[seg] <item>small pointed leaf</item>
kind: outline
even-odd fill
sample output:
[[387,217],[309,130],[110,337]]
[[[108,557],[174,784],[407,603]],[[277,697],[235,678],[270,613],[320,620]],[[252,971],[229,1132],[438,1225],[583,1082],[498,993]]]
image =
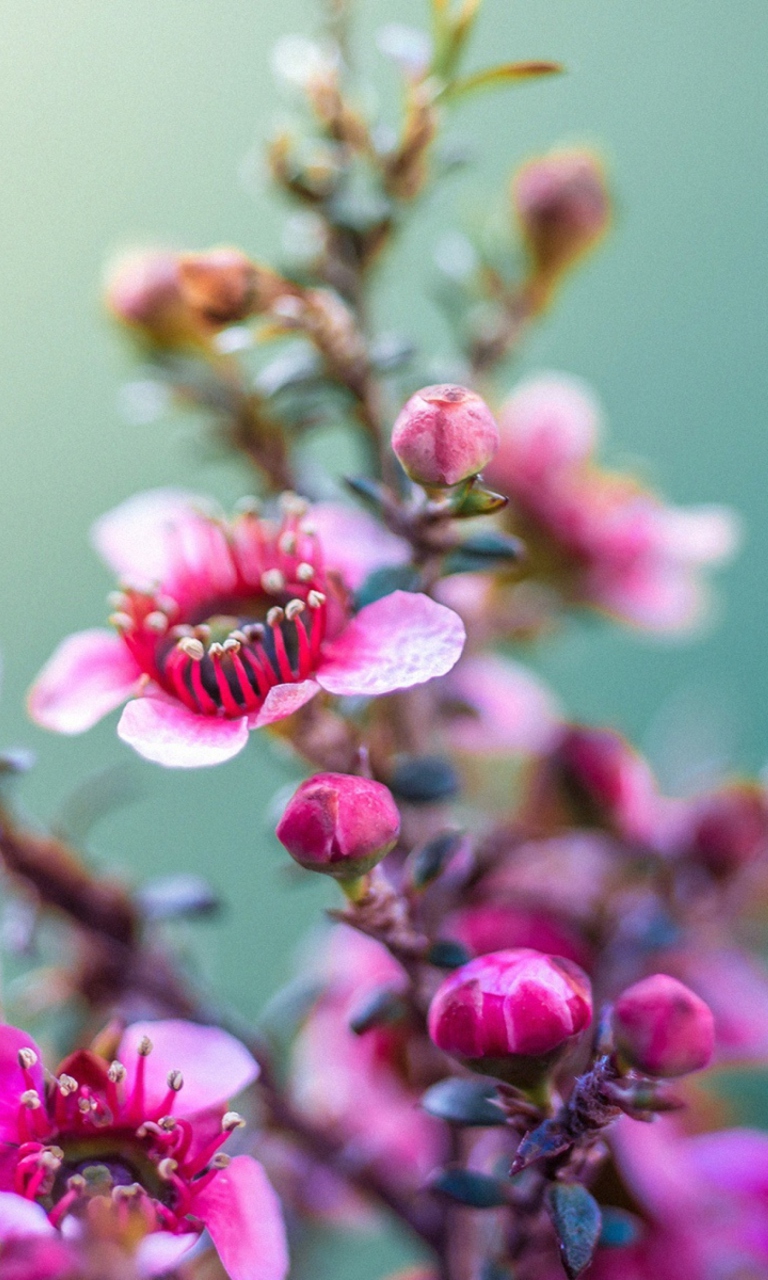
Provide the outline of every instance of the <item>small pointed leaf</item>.
[[581,1183],[553,1183],[547,1194],[547,1204],[559,1241],[562,1261],[569,1280],[575,1280],[590,1263],[599,1240],[602,1226],[602,1217],[600,1207],[587,1189]]
[[525,551],[523,543],[515,537],[496,531],[487,531],[470,536],[446,556],[443,567],[444,576],[457,573],[484,571],[516,563],[524,557]]
[[525,61],[514,63],[509,63],[487,68],[453,82],[446,91],[447,96],[454,98],[477,92],[486,89],[521,83],[544,76],[563,73],[564,67],[560,63],[549,61]]
[[512,1177],[521,1172],[537,1160],[558,1155],[572,1145],[573,1139],[563,1130],[562,1126],[551,1120],[546,1120],[523,1138],[518,1148],[511,1170]]
[[509,1203],[509,1184],[504,1180],[471,1170],[459,1169],[446,1169],[439,1172],[431,1183],[432,1190],[438,1192],[459,1204],[478,1209],[497,1208]]
[[349,1021],[350,1029],[357,1035],[362,1035],[369,1030],[385,1025],[393,1025],[403,1020],[407,1014],[407,1006],[400,992],[390,987],[378,986],[353,1008]]
[[415,804],[427,804],[449,799],[457,795],[460,785],[457,773],[450,761],[440,756],[400,756],[388,780],[389,788],[397,798]]
[[373,603],[397,590],[408,591],[418,591],[420,586],[420,573],[412,565],[400,565],[381,567],[371,572],[356,593],[355,602],[357,608]]
[[451,830],[440,833],[412,852],[407,859],[406,868],[411,887],[418,891],[425,889],[439,877],[463,844],[465,837],[463,831]]
[[505,1113],[495,1100],[497,1096],[495,1085],[486,1081],[455,1078],[448,1078],[434,1085],[422,1096],[421,1105],[429,1114],[453,1124],[482,1127],[501,1126],[506,1124]]
[[435,967],[447,969],[455,969],[467,963],[471,958],[470,953],[459,943],[452,940],[437,940],[431,946],[426,956],[426,960]]

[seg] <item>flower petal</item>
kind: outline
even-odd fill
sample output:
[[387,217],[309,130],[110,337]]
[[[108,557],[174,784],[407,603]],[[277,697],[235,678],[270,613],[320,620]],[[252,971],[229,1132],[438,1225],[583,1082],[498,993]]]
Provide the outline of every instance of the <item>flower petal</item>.
[[0,1242],[32,1236],[46,1236],[54,1234],[54,1230],[44,1209],[40,1205],[12,1192],[0,1192]]
[[224,594],[234,584],[234,569],[223,531],[210,517],[210,500],[181,490],[159,489],[135,495],[97,520],[92,528],[91,537],[96,550],[119,577],[138,589],[151,589],[161,582],[164,593],[185,602],[195,598],[204,590],[219,590]]
[[265,726],[290,715],[311,700],[321,689],[315,680],[306,680],[296,684],[280,684],[273,687],[269,692],[260,710],[248,719],[248,728],[257,728]]
[[174,1019],[133,1023],[127,1028],[120,1042],[118,1057],[128,1072],[126,1087],[128,1093],[135,1078],[139,1056],[136,1047],[147,1037],[153,1046],[144,1063],[144,1087],[147,1110],[151,1111],[163,1105],[168,1093],[167,1077],[170,1071],[181,1070],[184,1082],[173,1105],[173,1114],[181,1116],[195,1114],[216,1106],[223,1106],[258,1077],[259,1065],[240,1041],[219,1028]]
[[215,765],[230,759],[244,748],[248,739],[248,727],[245,718],[227,719],[194,714],[179,703],[151,696],[131,700],[124,710],[117,728],[118,736],[146,759],[170,768],[191,768]]
[[136,687],[141,671],[119,636],[105,629],[95,628],[71,635],[60,644],[38,676],[28,695],[28,711],[33,720],[43,727],[66,734],[78,734],[88,729],[129,697]]
[[283,1280],[289,1263],[285,1231],[279,1201],[261,1165],[250,1156],[242,1155],[234,1158],[193,1200],[194,1212],[203,1220],[215,1245],[224,1268],[231,1280]]
[[449,701],[467,708],[449,716],[448,733],[453,747],[472,753],[509,752],[531,754],[544,752],[551,746],[562,722],[562,715],[553,695],[539,678],[521,664],[492,655],[484,654],[463,659],[446,678],[445,688]]
[[[35,1088],[42,1099],[46,1095],[40,1049],[28,1033],[13,1026],[0,1024],[0,1141],[19,1143],[18,1115],[21,1095],[30,1087]],[[37,1061],[29,1070],[29,1077],[21,1070],[18,1058],[19,1051],[26,1048],[31,1049],[36,1056]]]
[[318,683],[329,692],[340,695],[377,695],[418,684],[447,673],[454,665],[461,654],[465,639],[464,625],[456,613],[422,594],[396,591],[362,609],[338,637],[326,646],[324,659],[316,674]]
[[409,544],[389,531],[378,521],[366,513],[341,503],[328,502],[315,504],[311,509],[311,523],[316,528],[323,550],[326,565],[340,572],[347,587],[355,591],[372,571],[383,567],[407,563],[411,553]]
[[600,410],[588,386],[579,379],[560,374],[544,374],[523,380],[503,405],[499,418],[501,444],[496,456],[484,471],[485,478],[492,484],[514,493],[521,478],[527,483],[578,463],[587,457],[595,446],[600,428]]
[[136,1251],[135,1258],[139,1275],[143,1277],[163,1276],[172,1271],[193,1246],[200,1240],[200,1235],[196,1233],[173,1234],[163,1230],[150,1233],[141,1240]]

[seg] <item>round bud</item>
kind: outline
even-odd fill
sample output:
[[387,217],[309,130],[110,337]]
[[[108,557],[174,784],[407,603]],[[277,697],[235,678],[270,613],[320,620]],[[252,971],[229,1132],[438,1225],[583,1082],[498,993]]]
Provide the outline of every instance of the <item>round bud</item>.
[[513,202],[535,272],[549,280],[557,276],[597,242],[609,226],[611,208],[604,171],[598,157],[585,149],[554,152],[527,162],[516,174],[513,185]]
[[702,1069],[710,1062],[714,1048],[714,1022],[712,1013],[706,1004],[688,988],[673,977],[663,974],[655,974],[631,986],[618,999],[613,1010],[613,1026],[616,1044],[620,1054],[630,1066],[646,1075],[656,1077],[676,1077]]
[[244,320],[252,311],[257,291],[257,269],[247,256],[238,249],[222,247],[202,253],[184,255],[180,260],[179,267],[181,287],[188,305],[213,327],[220,327]]
[[458,969],[443,982],[432,1001],[428,1019],[429,1035],[439,1048],[481,1071],[498,1075],[514,1083],[531,1083],[552,1065],[571,1039],[590,1025],[592,1014],[591,989],[588,977],[574,962],[530,949],[520,948],[494,952],[477,958]]
[[693,800],[690,804],[681,839],[682,850],[717,878],[723,878],[735,873],[768,853],[768,797],[761,786],[745,782],[732,784],[720,790]]
[[424,388],[411,396],[399,414],[393,429],[392,447],[408,476],[416,482],[430,487],[443,488],[452,486],[477,474],[493,457],[499,445],[499,431],[494,418],[482,398],[466,388],[454,385],[437,385]]
[[156,343],[163,346],[174,346],[189,339],[193,325],[181,293],[178,255],[169,250],[149,250],[124,256],[111,266],[108,272],[105,291],[105,301],[108,308],[119,321],[139,331]]
[[393,848],[399,835],[400,817],[394,799],[386,786],[370,779],[338,773],[325,773],[316,775],[302,783],[288,804],[276,832],[279,840],[298,863],[307,869],[322,872],[343,880],[350,880],[364,875]]

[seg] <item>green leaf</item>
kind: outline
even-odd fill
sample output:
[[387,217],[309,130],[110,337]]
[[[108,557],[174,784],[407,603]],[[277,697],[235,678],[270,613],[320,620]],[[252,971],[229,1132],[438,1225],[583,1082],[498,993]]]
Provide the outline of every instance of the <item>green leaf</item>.
[[425,958],[427,962],[438,968],[455,969],[467,963],[471,958],[471,954],[459,943],[448,939],[435,941],[430,948]]
[[344,477],[344,483],[357,498],[361,499],[363,503],[377,514],[381,512],[384,504],[385,496],[383,486],[376,481],[367,477],[361,476],[359,477]]
[[536,1160],[557,1155],[568,1149],[574,1141],[557,1122],[550,1120],[546,1120],[522,1138],[510,1171],[513,1176],[521,1172]]
[[361,1035],[370,1030],[383,1025],[393,1025],[403,1020],[407,1015],[407,1005],[399,991],[391,987],[381,986],[370,992],[353,1008],[349,1021],[350,1029],[357,1035]]
[[460,791],[460,782],[457,772],[449,760],[441,756],[426,755],[422,756],[401,755],[396,760],[395,765],[387,781],[390,789],[397,798],[413,804],[432,804],[455,797]]
[[454,1078],[449,1078],[439,1082],[426,1091],[421,1100],[421,1105],[429,1114],[453,1124],[482,1127],[502,1126],[507,1123],[505,1114],[501,1107],[494,1101],[497,1097],[495,1085],[486,1081]]
[[548,61],[525,61],[504,64],[484,69],[455,81],[446,87],[443,97],[456,98],[487,89],[522,83],[545,76],[563,73],[564,67],[559,63]]
[[622,1209],[611,1207],[603,1207],[602,1212],[602,1225],[599,1243],[601,1247],[610,1248],[623,1248],[634,1243],[638,1239],[640,1232],[640,1223],[634,1215]]
[[378,568],[369,574],[355,595],[355,605],[359,609],[380,599],[396,590],[417,591],[420,585],[420,573],[412,566],[403,564]]
[[409,855],[406,864],[406,868],[411,887],[418,891],[423,890],[436,880],[461,846],[465,838],[464,832],[455,830],[441,832]]
[[525,551],[523,543],[513,536],[494,531],[488,531],[470,536],[446,556],[443,567],[443,576],[457,573],[482,571],[516,563],[523,558]]
[[557,1182],[550,1187],[547,1194],[547,1205],[559,1240],[562,1261],[569,1280],[575,1280],[590,1263],[599,1240],[602,1226],[602,1217],[600,1207],[587,1189],[581,1183],[563,1183]]
[[439,1172],[431,1183],[431,1189],[462,1205],[478,1209],[497,1208],[509,1203],[509,1184],[504,1180],[470,1170],[458,1169],[446,1169]]

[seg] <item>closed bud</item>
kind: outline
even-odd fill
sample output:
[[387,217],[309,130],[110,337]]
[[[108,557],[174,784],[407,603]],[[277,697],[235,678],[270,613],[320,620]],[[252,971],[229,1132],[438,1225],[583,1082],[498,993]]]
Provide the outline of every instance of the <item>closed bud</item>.
[[613,1008],[613,1026],[616,1045],[621,1056],[629,1066],[651,1077],[676,1077],[702,1069],[710,1062],[714,1048],[714,1020],[710,1009],[697,995],[673,977],[663,974],[655,974],[635,984],[623,992]]
[[322,773],[303,782],[288,804],[276,832],[279,839],[294,859],[305,868],[331,875],[341,880],[353,880],[365,874],[393,848],[399,835],[400,819],[397,807],[387,786],[372,780],[347,774]]
[[203,335],[183,296],[180,279],[178,255],[170,250],[150,250],[129,255],[121,259],[109,270],[105,290],[105,301],[108,309],[117,319],[157,346],[172,348],[198,343]]
[[606,231],[610,221],[611,207],[603,166],[597,156],[586,150],[563,150],[527,162],[516,175],[513,184],[513,202],[530,258],[533,271],[546,294],[559,275],[596,244]]
[[762,787],[748,783],[734,783],[718,791],[691,801],[682,835],[682,851],[709,870],[714,877],[722,878],[734,873],[765,855],[768,850],[768,798]]
[[430,1037],[441,1050],[463,1060],[475,1069],[525,1087],[538,1082],[576,1035],[590,1025],[592,1014],[591,990],[588,976],[572,961],[524,948],[502,950],[476,958],[453,973],[442,984],[431,1003],[428,1020]]
[[499,431],[492,414],[482,398],[466,388],[454,385],[436,385],[424,388],[411,396],[399,414],[393,429],[392,447],[408,476],[417,483],[434,488],[451,487],[478,474],[492,459],[499,445]]
[[179,271],[181,286],[187,304],[207,322],[216,327],[232,324],[245,319],[251,314],[256,299],[258,276],[257,269],[247,256],[238,249],[223,247],[203,253],[183,255],[179,261]]

